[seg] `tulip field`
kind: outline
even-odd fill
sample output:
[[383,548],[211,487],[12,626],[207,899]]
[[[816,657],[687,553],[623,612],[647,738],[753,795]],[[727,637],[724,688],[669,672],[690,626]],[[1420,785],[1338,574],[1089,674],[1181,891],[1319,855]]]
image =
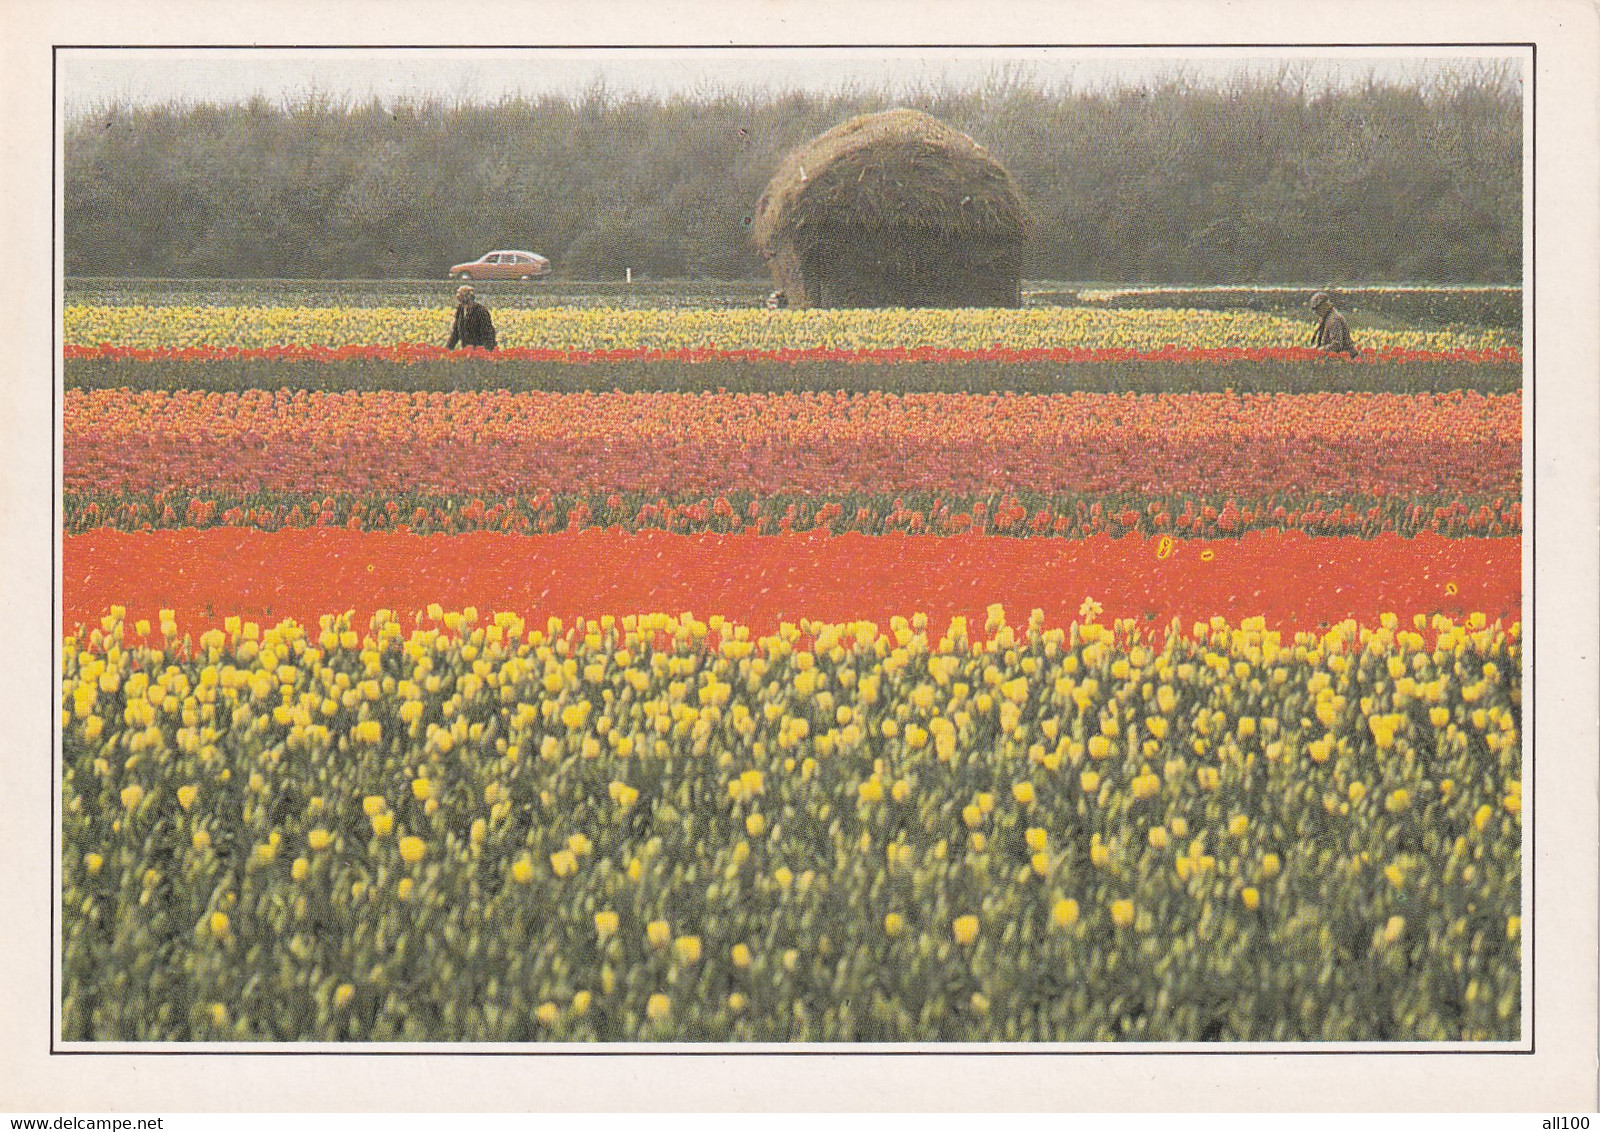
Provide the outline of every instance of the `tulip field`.
[[[1163,351],[1175,348],[1288,349],[1304,346],[1309,338],[1307,323],[1280,313],[1245,310],[1116,310],[1076,307],[896,311],[891,318],[857,310],[665,309],[517,307],[500,310],[495,318],[502,348],[585,353],[600,350],[688,350],[708,347],[723,352],[829,349],[847,351],[931,348],[944,350],[1065,348],[1079,350]],[[450,327],[437,308],[173,305],[68,305],[64,313],[65,342],[75,346],[168,350],[194,348],[271,350],[286,347],[400,346],[439,342]],[[1363,328],[1361,345],[1373,351],[1486,352],[1516,345],[1501,327],[1461,327],[1453,329]]]
[[[211,305],[147,288],[121,300],[97,291],[65,308],[62,412],[61,1027],[67,1041],[724,1042],[1507,1042],[1522,1038],[1522,399],[1520,337],[1500,324],[1357,324],[1358,360],[1313,354],[1306,322],[1272,310],[1068,304],[1011,311],[831,311],[536,305],[494,311],[505,350],[443,352],[449,316],[418,306]],[[1412,292],[1406,309],[1471,313],[1481,299]]]

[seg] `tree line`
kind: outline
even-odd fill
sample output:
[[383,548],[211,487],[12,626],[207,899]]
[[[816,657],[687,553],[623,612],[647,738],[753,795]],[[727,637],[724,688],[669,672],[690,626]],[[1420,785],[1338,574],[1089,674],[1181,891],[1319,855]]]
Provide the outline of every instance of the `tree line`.
[[1010,170],[1031,213],[1024,276],[1036,279],[1171,283],[1520,282],[1522,274],[1522,87],[1504,69],[1484,68],[1424,82],[1369,81],[1314,89],[1290,75],[1207,83],[1176,77],[1142,86],[1069,91],[1001,74],[979,89],[711,92],[663,97],[618,94],[597,85],[574,97],[512,97],[490,104],[440,101],[354,102],[314,94],[288,102],[139,106],[114,101],[74,116],[65,129],[64,267],[75,276],[271,278],[433,278],[493,247],[519,247],[547,254],[565,277],[755,278],[764,272],[747,233],[756,201],[786,151],[853,115],[903,105],[922,109],[972,136]]

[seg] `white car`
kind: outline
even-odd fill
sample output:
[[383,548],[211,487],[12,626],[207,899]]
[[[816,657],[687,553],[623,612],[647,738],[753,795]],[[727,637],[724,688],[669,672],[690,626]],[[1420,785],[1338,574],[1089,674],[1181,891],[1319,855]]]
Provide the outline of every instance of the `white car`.
[[549,274],[552,263],[545,257],[529,251],[510,249],[488,252],[477,260],[452,266],[449,271],[449,278],[466,280],[481,279],[510,279],[529,280]]

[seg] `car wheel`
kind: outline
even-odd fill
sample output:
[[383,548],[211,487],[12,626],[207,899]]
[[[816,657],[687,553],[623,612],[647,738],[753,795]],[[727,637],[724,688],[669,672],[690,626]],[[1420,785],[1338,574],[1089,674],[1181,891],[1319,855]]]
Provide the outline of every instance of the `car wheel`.
[[468,272],[462,272],[455,277],[464,280],[472,280],[472,275]]
[[527,281],[531,279],[531,276],[527,274],[523,274],[519,276],[519,281]]

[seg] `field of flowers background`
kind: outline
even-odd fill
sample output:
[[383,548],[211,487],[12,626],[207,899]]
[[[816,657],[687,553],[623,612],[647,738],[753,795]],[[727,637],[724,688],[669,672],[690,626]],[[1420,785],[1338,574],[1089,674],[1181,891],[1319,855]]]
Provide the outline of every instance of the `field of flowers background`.
[[1305,319],[1248,290],[1084,293],[1042,288],[1022,311],[766,311],[728,302],[659,306],[486,287],[505,350],[444,353],[440,296],[384,284],[338,299],[264,285],[223,295],[130,286],[67,291],[63,437],[63,1037],[90,1040],[1286,1041],[1516,1039],[1521,1020],[1521,352],[1505,289],[1368,290],[1355,297],[1358,361],[1311,353]]

